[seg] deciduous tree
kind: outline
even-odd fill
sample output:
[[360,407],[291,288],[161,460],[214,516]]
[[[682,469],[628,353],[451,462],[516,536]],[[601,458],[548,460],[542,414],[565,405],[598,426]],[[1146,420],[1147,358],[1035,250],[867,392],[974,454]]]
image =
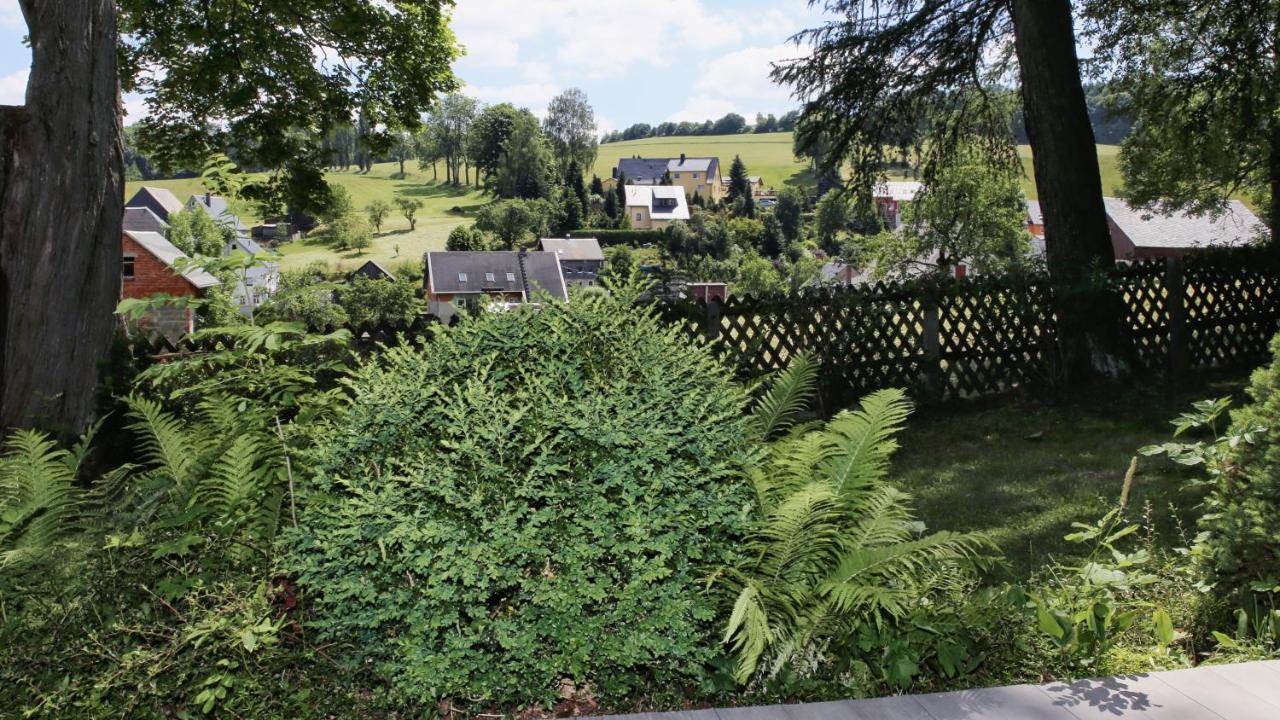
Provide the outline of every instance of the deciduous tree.
[[555,144],[557,151],[565,161],[575,160],[581,168],[592,167],[596,160],[598,149],[597,126],[593,110],[585,93],[578,88],[571,88],[552,99],[548,106],[544,129]]

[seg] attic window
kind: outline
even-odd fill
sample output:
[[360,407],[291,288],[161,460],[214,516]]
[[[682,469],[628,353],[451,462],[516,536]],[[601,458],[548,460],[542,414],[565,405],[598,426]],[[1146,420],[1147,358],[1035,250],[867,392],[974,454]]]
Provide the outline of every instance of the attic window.
[[495,274],[490,272],[485,273],[485,281],[491,283],[495,281]]
[[466,283],[468,280],[467,273],[461,271],[458,275],[458,283]]
[[125,255],[122,259],[122,277],[126,280],[131,280],[135,278],[135,256],[131,255]]
[[516,281],[516,277],[514,273],[508,272],[506,275],[506,281],[511,283]]

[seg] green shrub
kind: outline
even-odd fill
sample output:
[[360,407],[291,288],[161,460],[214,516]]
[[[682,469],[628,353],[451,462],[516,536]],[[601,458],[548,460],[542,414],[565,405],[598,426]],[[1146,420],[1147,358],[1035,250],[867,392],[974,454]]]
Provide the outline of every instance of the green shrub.
[[569,232],[570,237],[577,238],[596,238],[602,247],[606,247],[618,245],[629,245],[635,247],[640,247],[649,244],[661,246],[666,244],[666,237],[662,230],[610,229],[588,229]]
[[351,647],[358,657],[382,669],[407,696],[419,700],[512,704],[550,700],[566,679],[604,699],[621,697],[647,684],[668,684],[698,677],[718,649],[713,606],[700,584],[712,567],[730,561],[744,518],[749,489],[739,478],[751,444],[743,413],[746,399],[719,361],[634,304],[635,291],[623,288],[610,297],[580,296],[571,303],[482,316],[441,333],[420,349],[396,349],[356,372],[353,405],[316,460],[317,477],[296,531],[286,539],[293,549],[287,564],[317,603],[314,629]]

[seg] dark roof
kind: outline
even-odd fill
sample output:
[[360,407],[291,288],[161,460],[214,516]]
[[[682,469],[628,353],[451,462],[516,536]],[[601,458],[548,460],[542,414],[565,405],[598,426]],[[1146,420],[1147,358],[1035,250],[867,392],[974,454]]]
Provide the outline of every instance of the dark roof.
[[123,229],[127,231],[136,231],[166,234],[169,227],[167,223],[156,215],[150,208],[142,206],[125,208],[123,218]]
[[132,198],[125,203],[126,208],[144,207],[150,210],[160,219],[167,222],[170,213],[183,210],[183,205],[171,191],[165,188],[145,186],[138,190]]
[[618,170],[619,174],[624,175],[629,182],[636,183],[654,183],[660,181],[668,169],[669,160],[665,158],[661,159],[628,158],[619,160]]
[[348,276],[348,281],[353,281],[358,276],[376,280],[386,279],[393,282],[397,279],[394,274],[384,268],[374,260],[368,260]]
[[249,230],[231,210],[228,202],[222,197],[205,193],[206,194],[193,195],[189,198],[187,206],[192,209],[199,207],[208,213],[219,225],[232,228],[239,234],[248,235]]
[[[524,293],[526,298],[532,300],[535,293],[543,289],[556,299],[567,300],[567,293],[559,261],[555,253],[537,251],[525,253],[522,264],[519,251],[490,251],[486,252],[431,252],[427,254],[427,270],[432,291],[436,293],[461,294],[490,292],[497,293]],[[460,275],[466,275],[466,281],[461,280]],[[489,280],[487,274],[492,274],[493,279]],[[508,280],[508,273],[513,276]]]

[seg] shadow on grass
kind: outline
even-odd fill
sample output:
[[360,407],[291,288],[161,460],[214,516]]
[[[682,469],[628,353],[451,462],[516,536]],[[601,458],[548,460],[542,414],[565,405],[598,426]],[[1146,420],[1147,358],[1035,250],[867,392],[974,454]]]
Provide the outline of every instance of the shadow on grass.
[[456,186],[448,183],[430,181],[423,183],[397,182],[396,192],[401,195],[422,198],[436,198],[465,197],[479,191],[475,188],[464,184]]
[[[1055,557],[1071,560],[1083,547],[1063,541],[1073,522],[1093,522],[1116,504],[1129,463],[1140,447],[1167,441],[1173,432],[1169,421],[1195,400],[1239,392],[1247,374],[1242,373],[1223,380],[1180,389],[1111,389],[1087,393],[1062,404],[1053,405],[998,398],[926,409],[910,419],[901,440],[902,450],[894,462],[891,478],[914,497],[920,517],[931,530],[984,531],[1000,545],[1015,579],[1028,576]],[[1142,457],[1128,511],[1136,519],[1149,502],[1158,545],[1168,548],[1185,546],[1199,495],[1187,488],[1193,473],[1163,459]]]

